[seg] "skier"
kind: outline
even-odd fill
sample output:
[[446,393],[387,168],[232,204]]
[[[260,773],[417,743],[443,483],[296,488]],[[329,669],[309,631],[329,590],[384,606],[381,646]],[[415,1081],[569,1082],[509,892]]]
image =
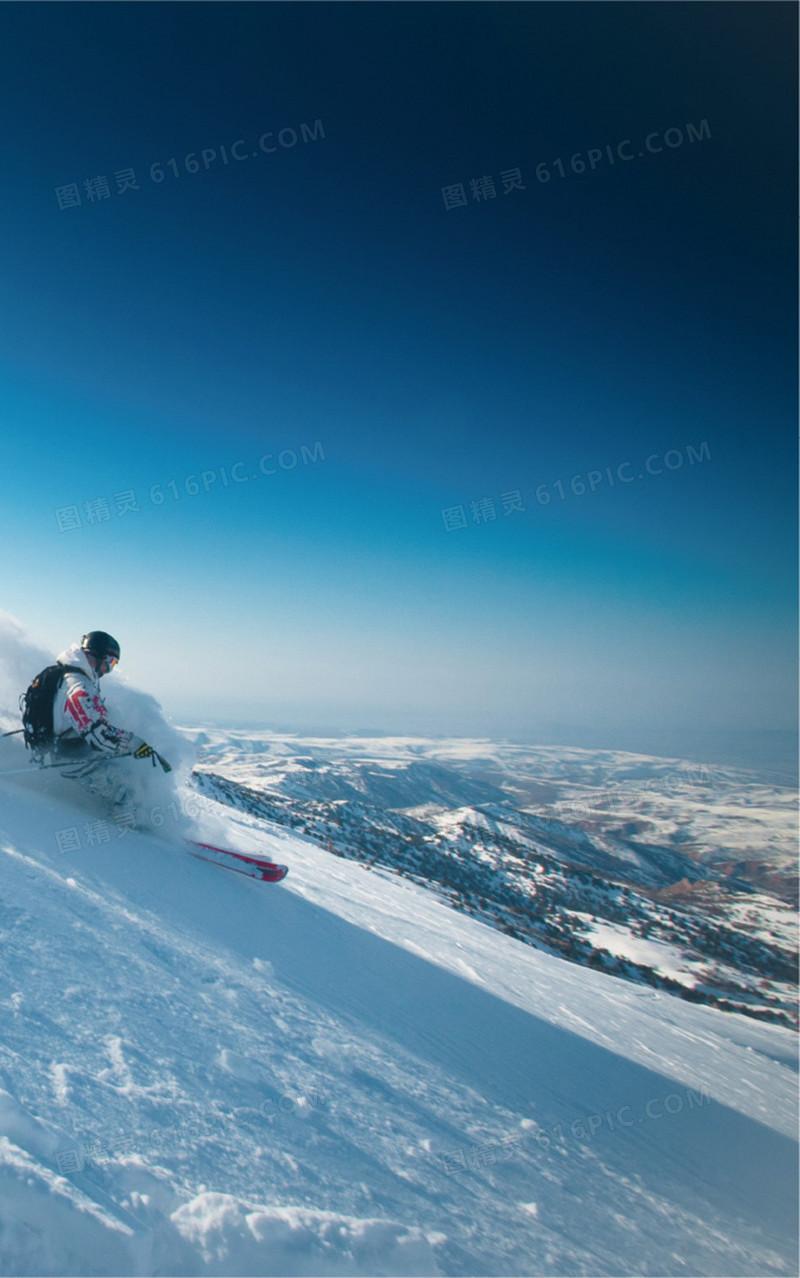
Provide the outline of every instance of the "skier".
[[[37,765],[57,768],[63,776],[75,780],[118,809],[140,796],[146,807],[140,822],[134,805],[132,828],[158,830],[165,820],[161,804],[147,812],[154,778],[145,779],[131,761],[149,759],[165,773],[173,772],[169,763],[139,736],[111,724],[99,687],[99,680],[114,669],[120,659],[120,645],[105,631],[92,631],[58,655],[57,661],[36,676],[20,699],[25,744]],[[279,883],[288,873],[287,867],[267,860],[258,853],[244,853],[185,837],[178,840],[187,846],[192,855],[254,879]],[[174,809],[178,820],[174,795],[168,809]]]
[[120,645],[109,633],[97,630],[84,635],[80,643],[71,645],[57,657],[57,664],[67,668],[56,689],[53,704],[53,741],[50,750],[55,761],[70,765],[61,772],[117,806],[122,806],[133,798],[133,788],[124,774],[125,765],[110,762],[125,755],[139,759],[152,758],[156,752],[141,738],[111,724],[99,688],[99,680],[114,669],[120,659]]

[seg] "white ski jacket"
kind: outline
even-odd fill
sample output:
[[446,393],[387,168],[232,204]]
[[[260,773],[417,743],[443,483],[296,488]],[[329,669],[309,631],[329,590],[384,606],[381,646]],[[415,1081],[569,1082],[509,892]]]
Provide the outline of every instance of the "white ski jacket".
[[109,755],[128,754],[140,741],[134,734],[117,728],[109,722],[106,707],[99,690],[99,678],[90,665],[86,654],[78,644],[74,644],[59,654],[56,660],[59,664],[80,667],[84,674],[71,671],[67,672],[55,695],[53,710],[53,724],[56,739],[72,739],[81,738],[93,749]]

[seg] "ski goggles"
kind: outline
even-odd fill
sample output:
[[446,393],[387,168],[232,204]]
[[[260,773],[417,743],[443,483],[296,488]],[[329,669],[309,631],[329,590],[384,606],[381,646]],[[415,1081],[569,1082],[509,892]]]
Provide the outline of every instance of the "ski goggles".
[[111,654],[106,654],[102,659],[107,665],[109,673],[117,665],[119,658]]

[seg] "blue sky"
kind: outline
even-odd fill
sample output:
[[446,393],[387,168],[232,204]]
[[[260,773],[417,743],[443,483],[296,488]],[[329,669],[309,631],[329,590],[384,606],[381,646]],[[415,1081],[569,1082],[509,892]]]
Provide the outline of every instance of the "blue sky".
[[[0,13],[0,102],[7,125],[4,157],[2,370],[4,606],[56,651],[87,628],[108,628],[123,644],[122,672],[178,714],[521,736],[558,722],[613,733],[656,725],[680,731],[789,728],[795,717],[796,348],[794,210],[796,9],[784,4],[42,4],[6,4]],[[130,169],[137,188],[116,193]]]

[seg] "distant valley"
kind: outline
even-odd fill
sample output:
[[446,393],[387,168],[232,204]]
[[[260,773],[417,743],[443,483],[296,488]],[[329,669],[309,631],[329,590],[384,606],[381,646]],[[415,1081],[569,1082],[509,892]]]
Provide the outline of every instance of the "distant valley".
[[740,769],[612,751],[523,746],[481,740],[380,737],[311,738],[287,734],[184,728],[199,751],[193,779],[198,789],[234,807],[289,827],[338,856],[359,861],[372,873],[400,875],[427,886],[449,904],[526,943],[674,995],[767,1020],[796,1025],[797,934],[796,791],[767,783]]

